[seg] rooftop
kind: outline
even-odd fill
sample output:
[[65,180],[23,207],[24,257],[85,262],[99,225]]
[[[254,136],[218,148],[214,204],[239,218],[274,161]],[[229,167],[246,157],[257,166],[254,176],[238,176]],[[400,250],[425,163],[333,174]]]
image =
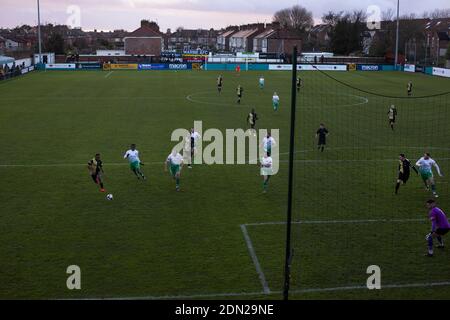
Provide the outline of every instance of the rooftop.
[[147,26],[142,26],[131,33],[126,37],[162,37],[162,35],[151,28]]
[[251,29],[247,30],[242,30],[233,35],[232,34],[232,38],[246,38],[252,35],[253,34],[259,30],[257,29]]
[[276,31],[273,29],[268,29],[266,30],[260,34],[258,34],[255,38],[255,39],[259,39],[268,37],[269,36]]
[[218,35],[220,37],[227,37],[231,35],[237,31],[234,30],[230,30],[226,31]]

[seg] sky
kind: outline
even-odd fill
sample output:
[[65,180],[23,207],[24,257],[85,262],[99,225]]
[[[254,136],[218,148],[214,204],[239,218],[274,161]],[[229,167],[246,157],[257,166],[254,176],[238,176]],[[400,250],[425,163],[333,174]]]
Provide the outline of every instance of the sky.
[[[316,23],[320,23],[322,15],[330,10],[337,11],[358,9],[366,11],[371,6],[378,6],[382,12],[389,8],[396,9],[396,0],[40,0],[41,12],[41,23],[48,23],[67,24],[74,27],[81,27],[85,30],[105,30],[123,29],[131,31],[139,27],[140,19],[147,19],[157,21],[162,31],[169,28],[173,30],[182,25],[185,29],[214,28],[218,29],[231,25],[259,22],[271,22],[274,13],[278,10],[298,4],[303,6],[312,12]],[[37,0],[0,0],[0,10],[1,14],[0,27],[13,27],[24,24],[37,25]],[[415,13],[419,14],[439,8],[450,8],[450,0],[401,0],[401,13]],[[374,16],[376,11],[371,10]]]

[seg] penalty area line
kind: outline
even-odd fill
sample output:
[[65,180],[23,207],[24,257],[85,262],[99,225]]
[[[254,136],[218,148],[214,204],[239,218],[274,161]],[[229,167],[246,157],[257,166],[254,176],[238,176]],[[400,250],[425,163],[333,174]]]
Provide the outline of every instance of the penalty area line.
[[[338,163],[341,165],[352,165],[355,163],[386,163],[398,161],[394,159],[364,160],[365,159],[357,160],[346,159],[330,160],[302,160],[298,160],[294,160],[294,163],[334,163]],[[0,164],[0,168],[36,168],[43,167],[41,168],[50,167],[76,167],[85,166],[88,164]],[[130,164],[122,163],[104,163],[105,166],[127,166]],[[158,162],[147,162],[142,166],[149,165],[162,165],[164,161]],[[279,160],[279,163],[284,165],[290,162],[287,160]],[[450,161],[450,158],[441,158],[437,161]],[[211,165],[205,164],[201,164],[199,165],[212,166],[223,166],[220,164],[215,164]],[[247,163],[244,165],[255,166],[258,164],[251,163]],[[237,163],[232,165],[226,165],[229,166],[237,166]],[[449,183],[447,182],[435,182],[438,183]]]
[[[76,300],[175,300],[179,299],[182,300],[191,299],[214,298],[261,296],[270,296],[282,294],[282,291],[271,291],[269,294],[262,292],[223,293],[200,294],[184,295],[149,296],[123,297],[99,298],[81,298]],[[361,285],[348,285],[348,286],[320,288],[294,289],[290,289],[290,294],[324,293],[329,292],[349,291],[358,290],[368,290],[367,286]],[[391,284],[381,285],[381,290],[385,289],[396,289],[419,288],[430,288],[435,287],[450,286],[450,281],[443,281],[441,282],[408,283],[402,284]],[[74,300],[72,299],[56,299],[59,300]],[[369,290],[379,292],[380,290]]]
[[252,260],[263,288],[263,292],[266,294],[270,294],[271,292],[269,287],[265,276],[258,259],[254,249],[253,246],[252,242],[245,225],[241,225],[241,230],[244,236],[248,251]]
[[[441,286],[450,286],[450,281],[444,281],[442,282],[419,283],[401,284],[394,284],[382,285],[380,290],[387,289],[391,289],[414,288],[425,288]],[[295,293],[299,294],[304,293],[312,293],[331,292],[344,291],[359,290],[364,289],[368,290],[367,286],[344,286],[342,287],[320,288],[305,289],[291,290],[290,293]],[[378,290],[369,290],[372,291],[380,291]]]
[[[313,220],[293,221],[292,224],[353,224],[374,223],[378,223],[395,222],[399,223],[406,222],[423,222],[427,220],[423,218],[412,218],[410,219],[371,219],[349,220]],[[276,225],[285,225],[287,222],[259,222],[255,223],[249,223],[243,225],[245,226],[253,226]]]

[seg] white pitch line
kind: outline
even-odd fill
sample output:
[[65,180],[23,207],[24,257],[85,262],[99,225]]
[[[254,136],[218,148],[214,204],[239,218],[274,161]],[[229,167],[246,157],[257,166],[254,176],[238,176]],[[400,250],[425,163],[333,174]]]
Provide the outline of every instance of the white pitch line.
[[245,225],[240,225],[241,229],[245,239],[246,244],[254,265],[259,277],[261,284],[263,288],[263,292],[266,294],[270,294],[270,289],[266,280],[265,276],[258,259],[253,247],[253,245],[250,237],[248,234],[247,229]]
[[[249,296],[272,295],[281,294],[281,291],[275,291],[265,290],[260,292],[226,293],[199,294],[193,295],[142,296],[138,297],[104,298],[91,298],[80,300],[165,300],[188,299],[214,298],[227,297],[242,297]],[[309,220],[292,222],[295,224],[326,224],[349,223],[363,223],[386,222],[415,222],[426,221],[421,217],[420,219],[375,219],[353,220]],[[252,223],[244,224],[240,226],[246,240],[247,246],[261,280],[261,274],[265,282],[265,278],[256,255],[250,238],[247,231],[246,226],[271,225],[279,225],[286,224],[286,222],[268,222],[264,223]],[[310,288],[306,289],[290,290],[290,294],[320,293],[325,292],[350,291],[355,290],[363,290],[368,288],[365,286],[354,286],[348,286],[321,288]],[[382,285],[381,289],[422,288],[444,286],[450,286],[450,281],[445,281],[441,282],[420,283],[400,284],[394,284]]]
[[[299,159],[293,161],[296,163],[334,163],[349,164],[361,162],[361,163],[370,162],[395,162],[399,160],[393,159],[359,159],[361,160],[353,159],[335,159],[323,160],[319,159],[313,160],[303,160]],[[25,168],[30,167],[30,168],[37,167],[73,167],[84,166],[88,164],[0,164],[0,168],[17,167],[21,167]],[[130,164],[122,163],[104,163],[105,166],[125,166]],[[146,162],[145,165],[164,165],[164,160],[159,162]],[[442,161],[450,161],[450,158],[435,158],[435,160]],[[290,162],[287,160],[280,160],[279,163],[285,164]],[[220,166],[220,164],[214,164],[211,166]],[[246,165],[256,165],[254,164],[246,163]]]
[[[252,241],[248,233],[247,226],[277,225],[286,225],[286,222],[264,222],[260,223],[249,223],[240,225],[243,234],[247,245],[248,250],[263,288],[264,294],[270,294],[271,292],[259,261],[253,246]],[[420,219],[373,219],[351,220],[313,220],[295,221],[291,224],[356,224],[369,223],[392,222],[413,222],[426,221],[422,218]]]
[[107,72],[109,73],[105,75],[105,78],[107,78],[115,71],[109,71],[111,72]]
[[[342,287],[320,288],[302,289],[294,290],[290,290],[290,293],[299,293],[297,294],[306,293],[314,293],[327,292],[346,291],[366,289],[367,290],[367,286],[344,286]],[[401,284],[395,284],[381,285],[381,289],[387,289],[410,288],[421,288],[441,286],[450,286],[450,281],[446,281],[442,282],[421,283]]]
[[[346,150],[354,150],[377,149],[388,149],[392,148],[403,149],[421,149],[425,150],[430,149],[450,151],[450,148],[438,147],[410,147],[402,146],[404,147],[388,146],[376,146],[371,148],[365,147],[342,147],[328,148],[327,150],[333,151]],[[340,162],[344,163],[359,162],[384,162],[399,161],[396,159],[338,159],[334,160],[330,159],[318,159],[314,160],[300,159],[295,160],[295,162],[319,162]],[[5,168],[10,167],[67,167],[84,166],[88,164],[0,164],[0,168],[5,167]],[[293,152],[296,154],[304,154],[312,152],[317,152],[317,149],[311,149],[307,150],[300,150]],[[128,164],[122,163],[106,163],[106,165],[115,166],[123,166]],[[147,162],[144,164],[151,165],[158,165],[164,162]],[[435,160],[442,161],[446,161],[450,160],[450,158],[435,158]],[[288,155],[290,152],[283,152],[278,155]],[[287,163],[287,160],[281,160],[280,163]],[[253,160],[249,162],[257,161],[258,160]]]
[[[0,164],[0,168],[15,167],[64,167],[70,167],[87,166],[87,162],[86,164],[32,164],[28,165],[22,164]],[[130,164],[122,163],[108,163],[108,166],[125,166]],[[163,162],[159,162],[159,164],[163,164]],[[154,163],[150,163],[148,164],[152,164]]]
[[92,298],[80,299],[83,300],[175,300],[198,299],[206,298],[221,297],[230,297],[257,296],[268,295],[262,291],[260,292],[252,292],[230,293],[218,293],[204,294],[182,295],[177,295],[155,296],[149,296],[131,297],[115,298],[117,297],[109,298]]
[[[296,159],[298,160],[294,160],[294,162],[305,163],[316,163],[314,162],[323,163],[337,163],[344,162],[342,163],[362,162],[395,162],[399,160],[397,159],[323,159],[325,160],[317,159],[312,160],[304,159]],[[450,160],[450,158],[435,158],[435,160],[442,161],[446,161]],[[289,162],[288,160],[280,160],[279,163],[284,163]]]
[[[238,105],[231,103],[208,102],[194,99],[193,97],[205,93],[210,93],[210,91],[201,91],[203,92],[192,93],[185,97],[189,102],[206,105],[228,106],[232,106],[242,108],[248,108],[251,106],[245,105]],[[369,103],[369,98],[360,96],[349,94],[346,96],[352,96],[362,100],[362,102],[355,103],[353,104],[349,104],[329,106],[297,106],[298,108],[303,109],[309,109],[328,108],[351,107],[363,105]]]
[[[423,222],[427,220],[423,218],[413,218],[411,219],[372,219],[350,220],[313,220],[293,221],[292,224],[356,224],[371,223],[394,222]],[[261,222],[257,223],[249,223],[243,225],[245,226],[253,226],[276,225],[285,225],[287,222]]]
[[145,96],[119,97],[111,96],[105,97],[98,97],[100,96],[95,97],[83,96],[72,97],[68,96],[60,97],[53,96],[47,97],[27,97],[5,98],[0,98],[0,101],[6,101],[4,102],[11,101],[25,100],[42,101],[65,101],[88,100],[108,100],[112,99],[117,100],[165,100],[172,99],[170,100],[182,99],[186,99],[183,97],[179,97],[175,96],[171,97],[155,97]]
[[[179,299],[183,300],[196,299],[209,298],[232,297],[264,296],[271,296],[281,294],[283,291],[271,291],[269,295],[263,292],[253,292],[231,293],[218,293],[204,294],[182,295],[151,296],[125,297],[99,298],[81,298],[78,300],[175,300]],[[289,290],[291,294],[305,294],[310,293],[333,292],[343,291],[362,290],[368,290],[366,286],[349,285],[349,286],[323,288],[293,289]],[[443,286],[450,286],[450,281],[443,281],[441,282],[418,283],[402,284],[393,284],[381,285],[381,289],[421,288],[425,288]],[[59,299],[62,300],[75,300],[73,299]]]

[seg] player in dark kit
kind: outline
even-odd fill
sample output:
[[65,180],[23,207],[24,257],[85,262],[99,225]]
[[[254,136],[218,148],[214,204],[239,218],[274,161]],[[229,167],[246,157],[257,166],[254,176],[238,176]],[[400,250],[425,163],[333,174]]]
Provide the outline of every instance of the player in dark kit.
[[296,83],[297,92],[300,92],[300,89],[303,85],[303,80],[299,77],[298,76]]
[[253,110],[248,114],[247,118],[247,122],[250,126],[251,130],[253,131],[255,130],[256,122],[258,119],[257,115],[255,111],[255,109],[251,109]]
[[325,128],[324,124],[320,124],[320,128],[317,130],[316,134],[316,138],[318,138],[318,150],[322,150],[320,151],[323,152],[326,144],[326,139],[329,133],[329,131]]
[[413,85],[411,81],[409,81],[407,87],[407,92],[408,96],[412,96],[412,93]]
[[398,177],[395,189],[395,194],[398,194],[399,189],[401,184],[406,184],[409,179],[410,175],[410,171],[411,167],[417,174],[419,174],[418,170],[414,167],[416,166],[411,165],[410,161],[406,158],[405,154],[400,154],[399,159],[398,173]]
[[238,98],[237,103],[239,104],[241,103],[242,95],[244,90],[242,86],[240,84],[237,88],[237,94]]
[[94,182],[100,186],[100,192],[105,192],[105,191],[102,179],[102,174],[104,173],[103,168],[103,164],[99,154],[96,154],[94,158],[88,162],[88,166],[89,172]]
[[389,123],[392,130],[394,131],[394,126],[396,121],[397,115],[397,110],[395,106],[396,105],[391,105],[391,106],[387,114],[388,114]]
[[223,85],[223,80],[222,75],[220,75],[217,80],[217,88],[219,93],[221,93]]

